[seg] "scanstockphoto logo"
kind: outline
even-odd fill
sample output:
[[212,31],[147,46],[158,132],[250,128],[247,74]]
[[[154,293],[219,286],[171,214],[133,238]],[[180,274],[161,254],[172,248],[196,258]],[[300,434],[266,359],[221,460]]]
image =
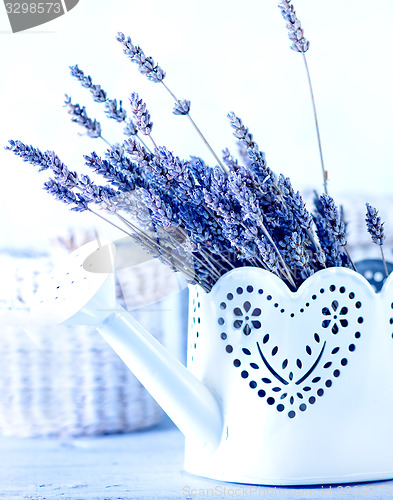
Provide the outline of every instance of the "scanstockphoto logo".
[[43,24],[53,20],[63,15],[76,6],[79,2],[79,0],[55,0],[51,2],[43,2],[36,0],[28,0],[23,2],[17,1],[4,0],[5,7],[10,23],[13,34],[14,33],[26,30]]

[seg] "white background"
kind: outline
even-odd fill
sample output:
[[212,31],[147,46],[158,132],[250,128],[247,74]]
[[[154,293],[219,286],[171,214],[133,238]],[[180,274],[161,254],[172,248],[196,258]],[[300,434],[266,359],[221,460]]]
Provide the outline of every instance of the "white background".
[[[123,99],[126,109],[129,93],[137,90],[148,105],[154,124],[153,132],[156,142],[173,149],[180,156],[201,155],[211,164],[212,159],[184,117],[171,115],[173,102],[161,85],[147,81],[124,55],[114,35],[121,30],[167,71],[166,83],[179,97],[191,99],[191,114],[218,153],[227,146],[235,152],[235,142],[226,118],[227,111],[235,111],[249,127],[273,170],[289,175],[295,187],[322,189],[319,157],[310,99],[301,55],[290,50],[285,25],[275,0],[182,0],[80,0],[79,4],[67,14],[50,23],[12,35],[4,7],[0,4],[0,173],[0,246],[44,245],[49,236],[71,225],[92,225],[96,222],[84,215],[70,213],[67,207],[52,199],[40,188],[46,176],[3,149],[10,138],[18,138],[43,150],[55,150],[72,171],[83,168],[82,154],[95,150],[102,155],[105,143],[78,135],[82,130],[71,122],[63,106],[64,93],[69,93],[75,101],[86,105],[89,114],[101,120],[104,135],[112,141],[121,140],[121,128],[105,119],[100,105],[93,102],[88,92],[69,76],[68,66],[76,63],[114,98]],[[393,164],[392,141],[393,93],[392,34],[393,0],[297,0],[294,5],[311,45],[307,55],[315,92],[330,192],[339,198],[345,193],[356,193],[355,202],[363,205],[368,198],[393,193]]]

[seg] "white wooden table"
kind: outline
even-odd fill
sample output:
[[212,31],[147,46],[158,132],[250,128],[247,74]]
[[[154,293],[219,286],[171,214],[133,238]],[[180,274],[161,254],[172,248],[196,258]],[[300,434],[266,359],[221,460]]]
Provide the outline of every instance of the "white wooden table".
[[263,499],[267,498],[304,499],[345,498],[358,499],[373,498],[380,499],[393,498],[393,481],[388,481],[347,486],[298,488],[279,488],[230,484],[196,477],[182,470],[184,438],[167,418],[161,423],[151,430],[130,434],[78,439],[44,438],[22,438],[0,437],[0,497],[8,500],[21,499],[39,500],[52,499],[109,500],[166,499],[201,500],[207,498]]

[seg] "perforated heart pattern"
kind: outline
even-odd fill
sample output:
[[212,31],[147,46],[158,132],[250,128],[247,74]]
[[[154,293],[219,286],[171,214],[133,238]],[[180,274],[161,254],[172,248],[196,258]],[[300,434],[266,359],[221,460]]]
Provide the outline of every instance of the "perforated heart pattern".
[[252,391],[261,402],[293,419],[315,404],[338,384],[343,373],[348,370],[366,329],[369,314],[365,314],[370,302],[376,296],[365,281],[360,288],[353,281],[353,276],[344,274],[338,280],[334,273],[325,272],[306,283],[297,293],[291,293],[279,279],[262,270],[254,271],[245,277],[244,272],[233,272],[228,280],[225,276],[210,294],[199,293],[192,303],[193,307],[194,342],[192,348],[197,349],[198,338],[205,329],[201,308],[205,307],[207,296],[215,302],[215,316],[209,324],[215,323],[214,334],[219,336],[222,348],[227,355],[228,360],[244,382],[245,389]]

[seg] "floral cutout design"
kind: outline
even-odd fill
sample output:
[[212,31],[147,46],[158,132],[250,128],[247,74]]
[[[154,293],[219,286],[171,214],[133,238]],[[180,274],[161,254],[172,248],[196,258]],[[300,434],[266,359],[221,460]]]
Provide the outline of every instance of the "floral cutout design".
[[339,323],[343,327],[348,327],[348,321],[345,317],[348,312],[348,308],[345,306],[341,307],[340,311],[338,313],[339,306],[339,302],[335,299],[331,304],[331,309],[325,306],[322,310],[322,314],[330,318],[323,320],[322,325],[323,328],[328,328],[332,324],[331,330],[333,334],[337,334],[339,330]]
[[242,328],[245,335],[250,335],[252,328],[257,329],[261,328],[261,323],[259,320],[255,319],[261,315],[261,308],[254,308],[250,315],[251,305],[250,301],[245,301],[242,308],[238,307],[234,308],[234,314],[237,318],[233,324],[234,328],[238,329]]

